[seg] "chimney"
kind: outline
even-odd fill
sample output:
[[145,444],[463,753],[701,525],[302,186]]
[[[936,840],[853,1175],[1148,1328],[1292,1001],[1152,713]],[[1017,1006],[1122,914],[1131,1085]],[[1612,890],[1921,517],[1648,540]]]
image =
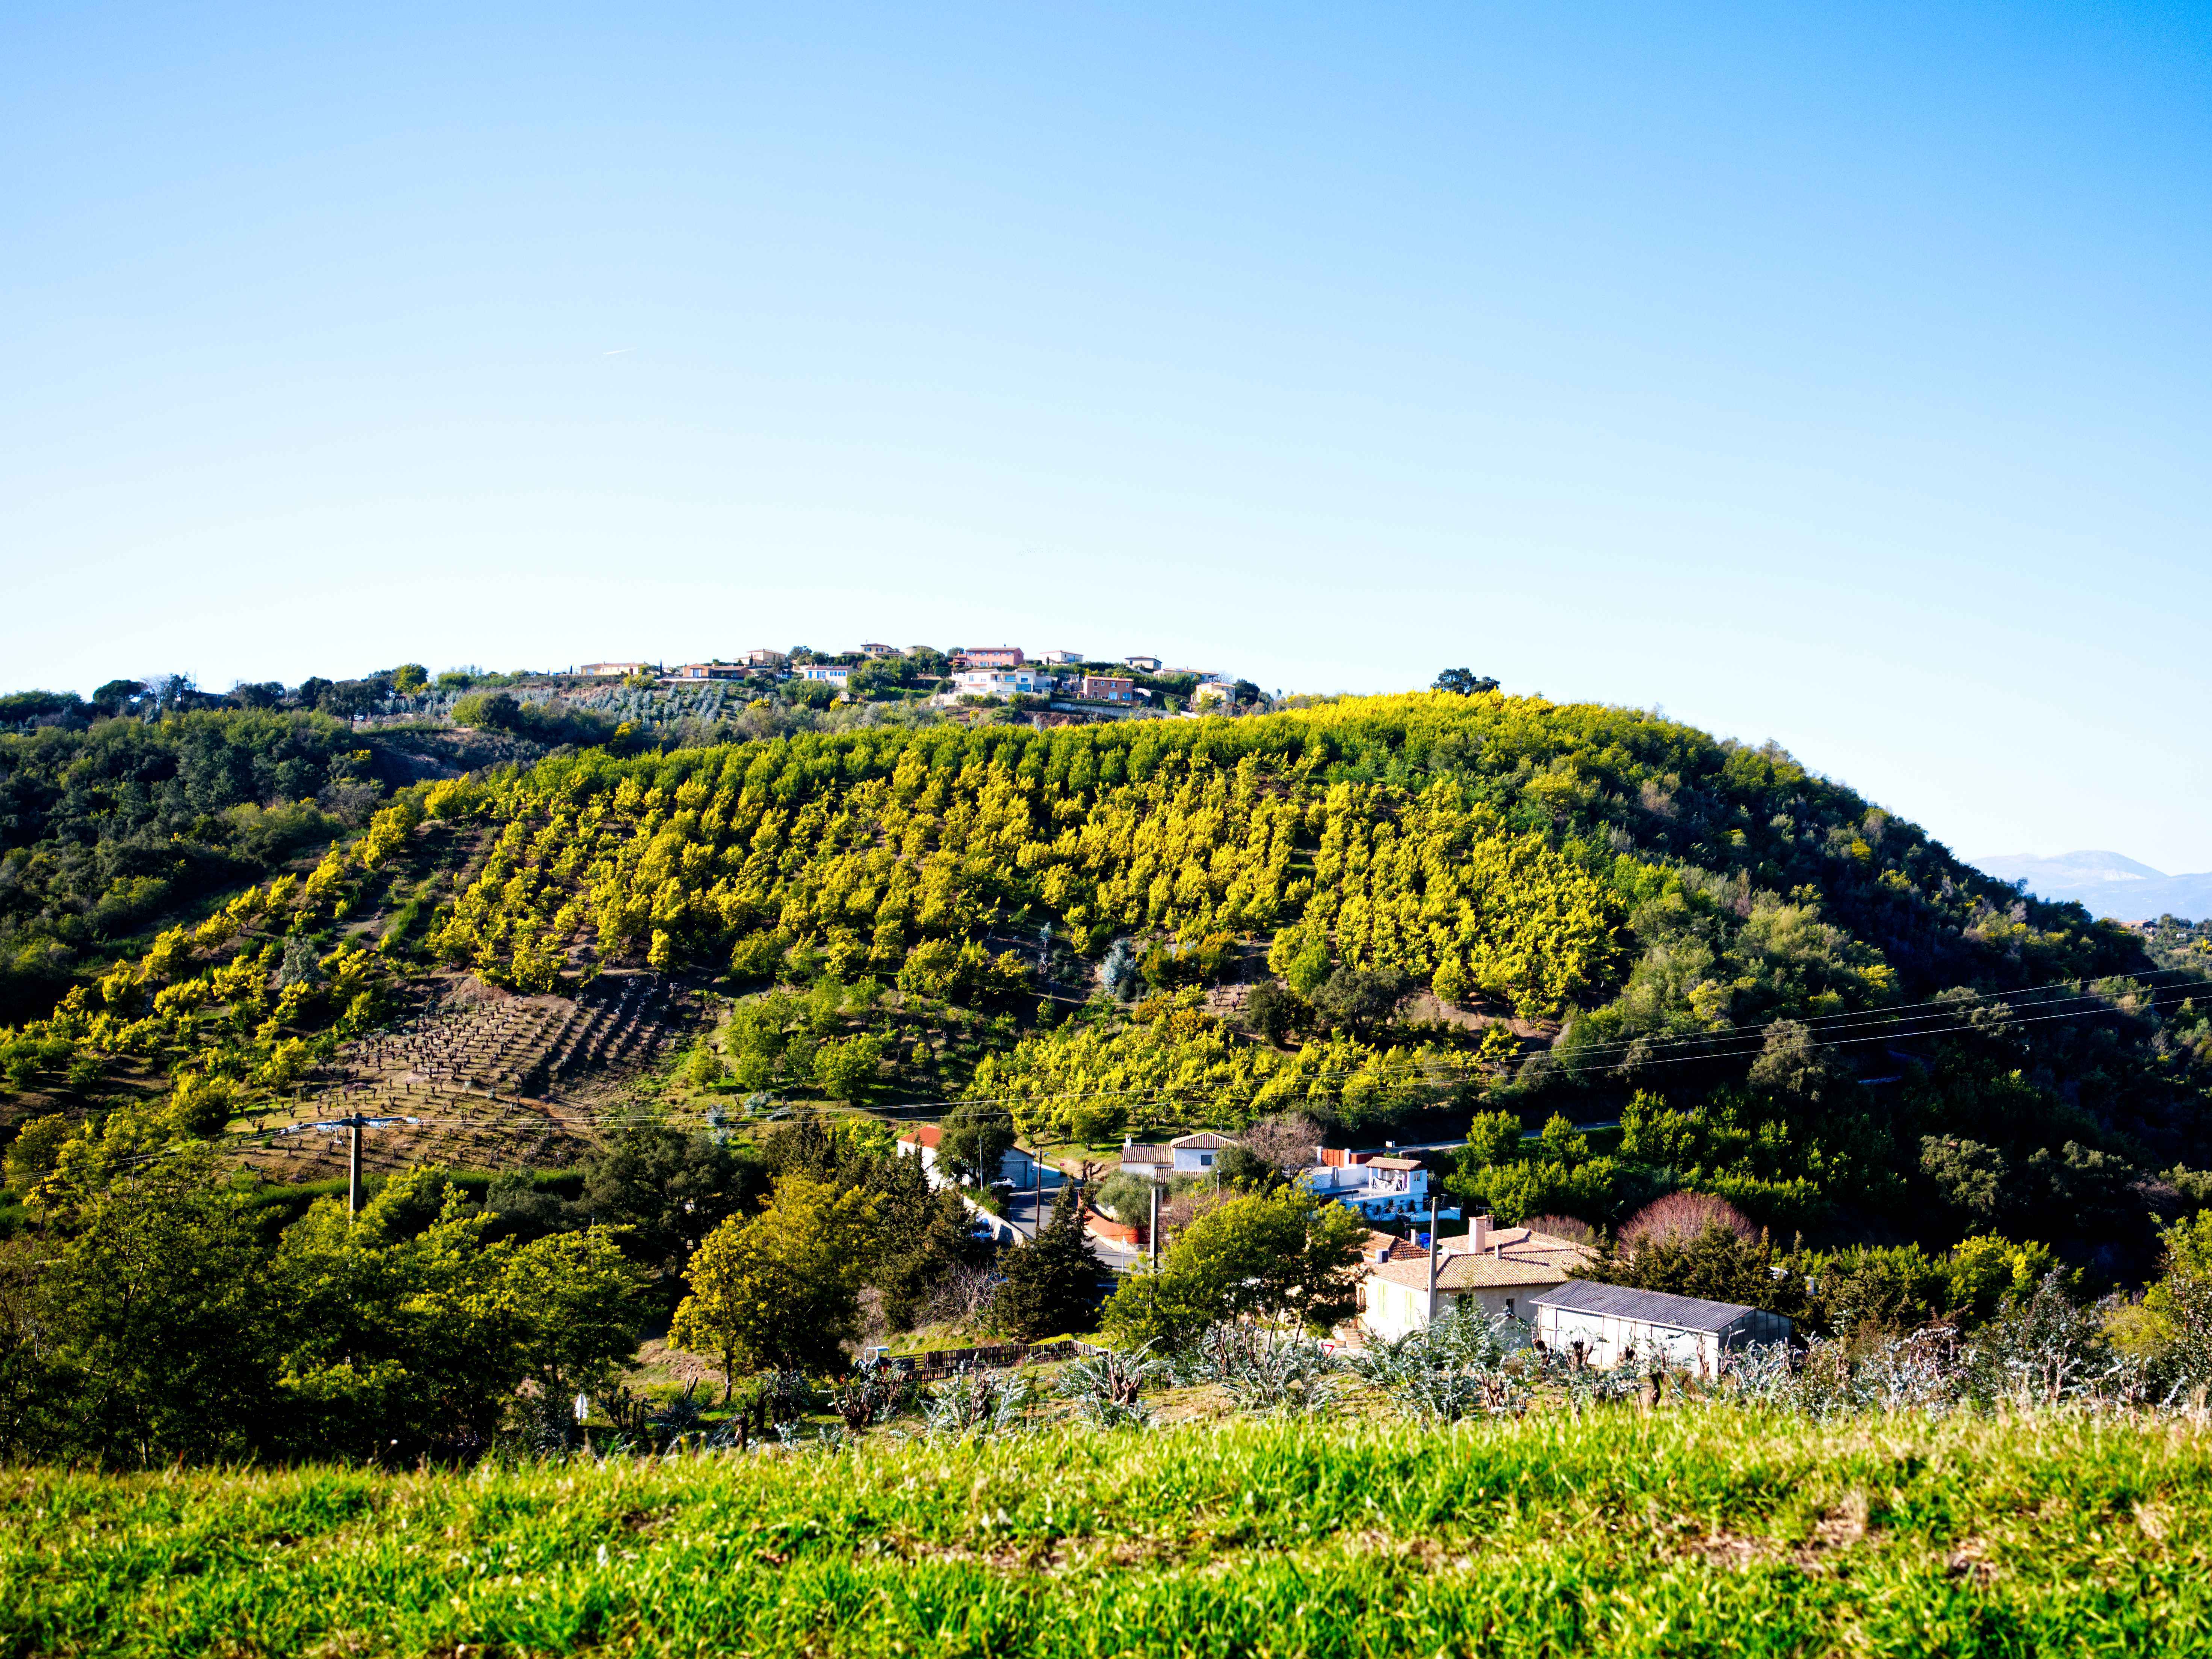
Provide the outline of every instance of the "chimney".
[[1490,1214],[1486,1213],[1472,1218],[1469,1223],[1468,1249],[1471,1253],[1480,1255],[1488,1248],[1492,1219]]

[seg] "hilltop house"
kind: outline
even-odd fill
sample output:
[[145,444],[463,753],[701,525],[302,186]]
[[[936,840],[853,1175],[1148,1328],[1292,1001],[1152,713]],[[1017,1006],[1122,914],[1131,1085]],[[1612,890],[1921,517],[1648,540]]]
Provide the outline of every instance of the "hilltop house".
[[1148,673],[1157,672],[1160,668],[1162,660],[1155,656],[1139,655],[1128,656],[1122,659],[1126,666],[1140,672]]
[[872,643],[864,643],[858,648],[860,655],[872,658],[902,658],[905,654],[902,650],[888,644]]
[[1079,665],[1085,660],[1084,654],[1064,650],[1052,650],[1043,654],[1042,660],[1049,665]]
[[802,665],[799,672],[800,677],[808,681],[830,684],[842,689],[847,686],[852,670],[848,666],[821,663]]
[[[1536,1321],[1540,1296],[1560,1288],[1594,1257],[1588,1246],[1526,1228],[1495,1228],[1487,1215],[1474,1218],[1467,1234],[1433,1241],[1437,1253],[1434,1316],[1440,1318],[1463,1302],[1486,1314]],[[1376,1234],[1363,1253],[1359,1294],[1362,1327],[1372,1337],[1392,1340],[1430,1324],[1430,1248]]]
[[970,668],[1008,668],[1019,667],[1026,661],[1022,649],[1009,646],[993,648],[966,648],[955,654],[954,661],[957,666]]
[[1056,684],[1054,676],[1037,673],[1030,668],[1023,667],[1008,669],[964,669],[952,675],[954,695],[1049,695]]
[[1215,676],[1201,680],[1193,691],[1194,706],[1205,706],[1213,703],[1231,707],[1236,701],[1236,681],[1224,677]]
[[[902,1156],[918,1156],[933,1184],[945,1184],[937,1169],[938,1150],[941,1143],[941,1127],[935,1124],[923,1124],[899,1138],[896,1150]],[[1028,1151],[1016,1145],[1002,1154],[995,1181],[1008,1182],[1018,1189],[1034,1185],[1044,1167]],[[1051,1172],[1044,1184],[1056,1185],[1060,1178],[1057,1171]]]
[[608,662],[583,663],[578,671],[580,676],[590,678],[626,678],[635,674],[658,672],[657,665],[639,662]]
[[770,668],[781,667],[790,661],[787,653],[764,648],[748,650],[744,655],[744,661],[747,666],[757,668]]
[[1200,1131],[1158,1144],[1136,1144],[1125,1140],[1120,1166],[1121,1172],[1144,1174],[1155,1180],[1211,1173],[1219,1153],[1239,1144],[1232,1138],[1211,1131]]
[[742,666],[718,662],[678,665],[665,677],[673,680],[699,680],[737,679],[744,677],[745,670]]
[[1537,1339],[1555,1351],[1578,1352],[1588,1364],[1607,1369],[1620,1362],[1632,1347],[1638,1358],[1663,1355],[1668,1364],[1693,1369],[1707,1378],[1718,1373],[1723,1355],[1753,1343],[1787,1342],[1792,1327],[1788,1318],[1746,1306],[1571,1278],[1534,1297]]
[[1077,700],[1127,704],[1133,703],[1135,695],[1134,680],[1127,677],[1086,675],[1073,678],[1065,694]]

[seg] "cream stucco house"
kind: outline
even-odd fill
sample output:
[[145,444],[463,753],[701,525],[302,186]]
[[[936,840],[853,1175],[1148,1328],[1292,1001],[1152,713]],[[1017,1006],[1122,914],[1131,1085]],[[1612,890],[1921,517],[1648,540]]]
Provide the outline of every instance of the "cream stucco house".
[[1536,1296],[1567,1284],[1594,1253],[1587,1245],[1525,1228],[1495,1228],[1486,1215],[1474,1219],[1468,1234],[1439,1240],[1431,1311],[1430,1253],[1399,1240],[1373,1245],[1363,1266],[1360,1325],[1365,1334],[1392,1340],[1419,1328],[1464,1302],[1491,1314],[1502,1314],[1534,1322]]

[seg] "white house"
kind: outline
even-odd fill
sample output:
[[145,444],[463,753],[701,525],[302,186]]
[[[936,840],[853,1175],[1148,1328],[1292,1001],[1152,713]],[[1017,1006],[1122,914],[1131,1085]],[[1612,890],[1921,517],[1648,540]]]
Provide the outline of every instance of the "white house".
[[1202,707],[1211,704],[1232,705],[1235,700],[1236,681],[1218,676],[1200,680],[1193,691],[1193,705]]
[[1662,1354],[1668,1364],[1693,1369],[1708,1377],[1717,1374],[1723,1354],[1751,1344],[1787,1341],[1791,1329],[1788,1318],[1746,1306],[1571,1278],[1534,1297],[1537,1339],[1555,1351],[1578,1351],[1586,1363],[1602,1369],[1614,1365],[1632,1347],[1639,1359]]
[[1141,672],[1151,673],[1158,671],[1162,660],[1156,656],[1139,655],[1128,656],[1122,659],[1126,666]]
[[905,654],[902,650],[888,644],[875,643],[864,643],[858,648],[860,654],[872,658],[902,658]]
[[[1008,1182],[1018,1189],[1034,1185],[1041,1170],[1046,1174],[1045,1186],[1057,1185],[1060,1178],[1057,1171],[1047,1170],[1030,1151],[1015,1145],[1002,1154],[995,1180]],[[933,1182],[938,1180],[938,1150],[941,1143],[941,1127],[936,1124],[921,1125],[899,1138],[896,1150],[902,1156],[919,1156]]]
[[1054,650],[1044,653],[1042,660],[1049,664],[1059,665],[1072,665],[1079,664],[1087,659],[1080,653],[1064,650]]
[[595,678],[623,678],[640,674],[658,672],[656,666],[642,662],[604,662],[583,663],[578,671],[582,677]]
[[1219,1154],[1239,1144],[1233,1138],[1211,1131],[1200,1131],[1160,1144],[1137,1144],[1124,1141],[1120,1168],[1125,1173],[1142,1174],[1158,1181],[1177,1176],[1206,1174],[1213,1169]]
[[816,663],[803,665],[799,671],[800,677],[809,681],[830,684],[842,689],[848,686],[852,670],[848,666]]
[[[1576,1241],[1522,1228],[1495,1228],[1485,1215],[1474,1220],[1467,1235],[1437,1239],[1434,1315],[1439,1319],[1462,1302],[1489,1314],[1536,1321],[1538,1297],[1562,1285],[1592,1259],[1590,1248]],[[1391,1340],[1427,1326],[1431,1320],[1429,1249],[1372,1234],[1363,1256],[1360,1296],[1362,1327],[1371,1336]]]
[[1057,682],[1054,677],[1026,666],[1006,668],[974,668],[959,671],[952,676],[955,695],[1050,695]]
[[1139,1144],[1124,1142],[1118,1167],[1121,1173],[1140,1174],[1156,1181],[1168,1180],[1174,1172],[1175,1154],[1172,1148],[1165,1144]]
[[[1417,1160],[1330,1149],[1316,1149],[1320,1161],[1301,1172],[1298,1180],[1311,1190],[1343,1204],[1370,1220],[1425,1216],[1430,1195],[1429,1171]],[[1456,1219],[1461,1212],[1455,1207],[1439,1211],[1440,1216]]]

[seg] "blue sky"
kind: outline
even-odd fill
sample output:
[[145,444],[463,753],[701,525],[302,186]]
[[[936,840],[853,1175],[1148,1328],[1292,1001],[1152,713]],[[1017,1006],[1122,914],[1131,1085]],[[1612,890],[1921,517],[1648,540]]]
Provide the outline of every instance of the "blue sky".
[[2212,869],[2211,9],[2043,7],[15,7],[0,14],[0,683],[70,686],[179,669],[210,686],[419,662],[520,666],[877,640],[1152,652],[1289,689],[1393,689],[1464,663],[1521,690],[1646,706],[1791,750],[1972,853],[2111,846],[2169,871]]

